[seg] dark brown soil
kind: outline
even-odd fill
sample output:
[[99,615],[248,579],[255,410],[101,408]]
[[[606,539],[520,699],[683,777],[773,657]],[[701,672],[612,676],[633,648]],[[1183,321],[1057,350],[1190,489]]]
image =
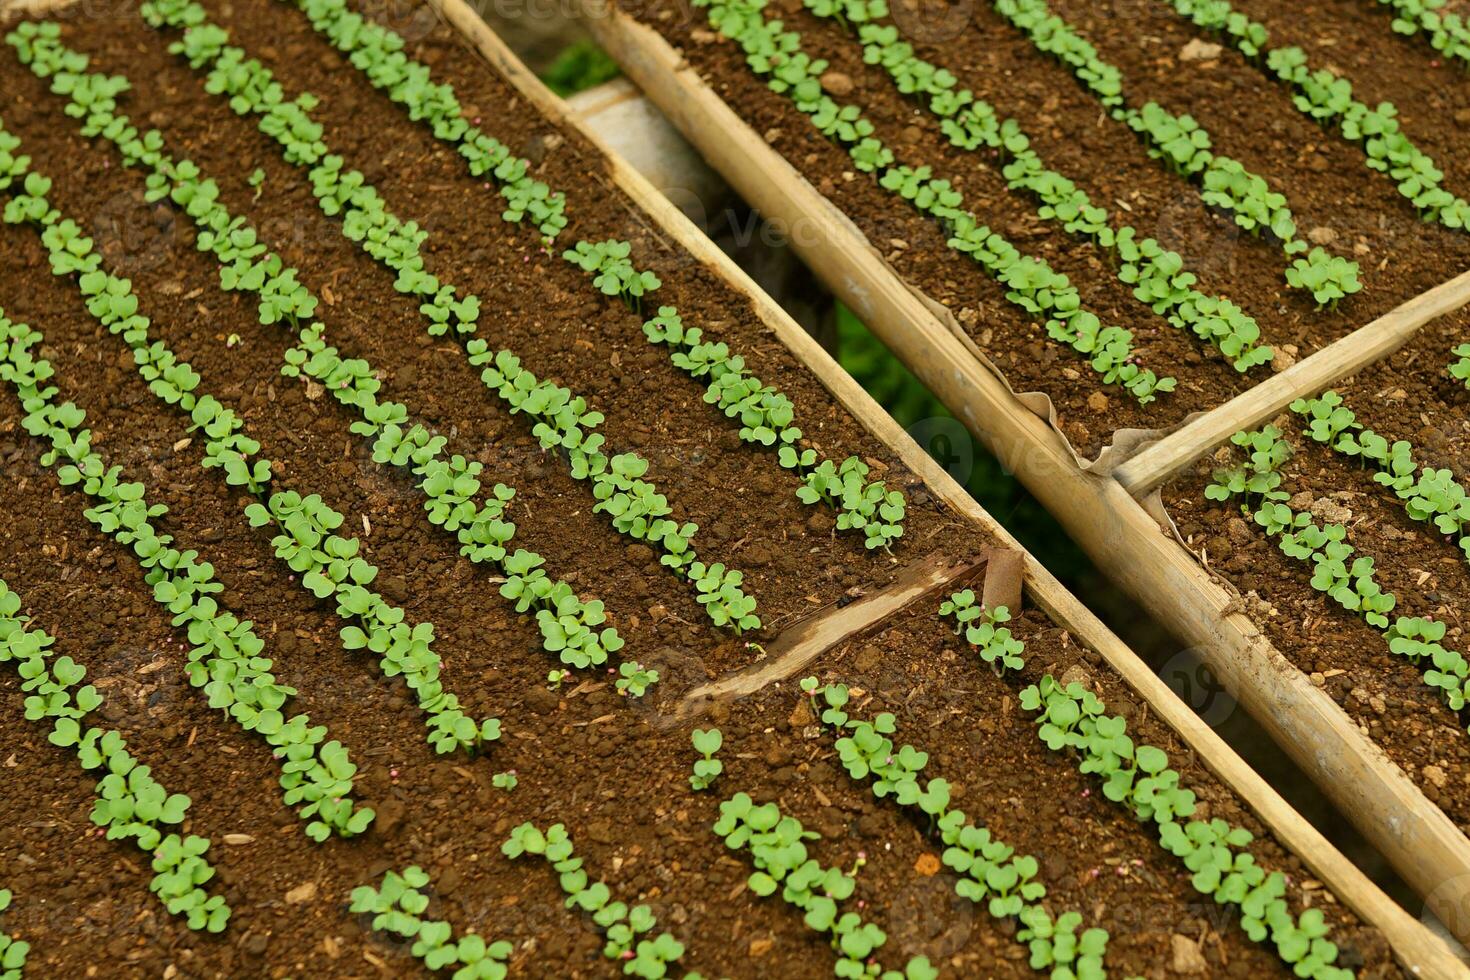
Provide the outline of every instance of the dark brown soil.
[[[1470,744],[1464,724],[1421,679],[1422,669],[1390,653],[1381,633],[1311,587],[1309,566],[1286,556],[1235,508],[1203,500],[1203,488],[1217,462],[1208,459],[1194,474],[1165,490],[1168,507],[1189,546],[1246,596],[1246,609],[1285,655],[1328,692],[1460,827],[1470,829],[1465,787],[1470,784]],[[1369,470],[1303,436],[1297,415],[1276,420],[1298,452],[1285,469],[1285,490],[1295,496],[1292,506],[1349,526],[1349,541],[1360,554],[1373,556],[1380,586],[1398,596],[1395,614],[1428,615],[1447,624],[1446,646],[1463,651],[1466,641],[1465,609],[1470,607],[1470,570],[1456,544],[1435,533],[1433,526],[1410,520],[1393,492],[1373,482]],[[1443,372],[1451,349],[1464,335],[1470,319],[1462,314],[1440,320],[1387,360],[1334,387],[1362,422],[1390,440],[1410,440],[1421,465],[1452,469],[1463,481],[1470,459],[1465,407],[1470,395]]]
[[[1072,636],[1033,612],[1011,626],[1026,645],[1027,668],[1004,681],[976,661],[973,651],[927,609],[915,608],[884,634],[850,644],[840,652],[834,677],[862,689],[850,712],[867,718],[887,709],[898,716],[898,743],[909,741],[932,754],[928,770],[957,785],[956,804],[1020,852],[1038,855],[1056,909],[1091,909],[1111,935],[1109,965],[1135,957],[1149,976],[1163,975],[1172,933],[1201,939],[1213,975],[1244,977],[1274,972],[1280,965],[1254,951],[1220,948],[1230,933],[1218,916],[1231,914],[1200,898],[1158,847],[1138,841],[1144,829],[1104,798],[1071,761],[1047,750],[1035,735],[1035,724],[1014,699],[1019,690],[1049,674],[1093,688],[1113,713],[1127,717],[1133,738],[1164,748],[1188,787],[1201,787],[1202,817],[1219,817],[1260,833],[1260,827],[1195,759],[1192,752],[1113,676],[1096,653],[1078,646]],[[1287,871],[1297,895],[1310,905],[1322,893],[1300,865],[1267,841],[1258,856],[1269,865]],[[903,660],[904,651],[933,650],[921,663]],[[938,725],[928,719],[953,716],[957,723]],[[991,975],[978,969],[961,975]]]
[[[1386,5],[1345,0],[1311,0],[1292,7],[1291,16],[1284,16],[1281,6],[1260,0],[1232,0],[1232,7],[1269,27],[1273,47],[1298,46],[1308,54],[1310,64],[1351,80],[1356,98],[1369,105],[1392,101],[1405,133],[1445,171],[1445,185],[1460,197],[1470,193],[1470,170],[1463,156],[1467,146],[1465,126],[1470,105],[1470,93],[1466,89],[1465,62],[1443,60],[1422,37],[1406,37],[1391,30],[1391,12]],[[1164,43],[1172,43],[1175,36],[1167,25],[1169,19],[1198,34],[1184,19],[1172,14],[1160,0],[1117,1],[1112,5],[1118,18],[1134,19],[1148,15],[1147,32],[1163,34]],[[1372,172],[1379,183],[1391,184],[1386,176]],[[1338,130],[1323,130],[1336,140]]]
[[[668,496],[677,516],[701,525],[695,543],[704,558],[741,568],[768,624],[776,627],[853,589],[889,581],[897,562],[866,552],[859,537],[833,534],[832,511],[803,506],[795,497],[797,479],[739,441],[734,425],[702,401],[703,388],[644,340],[639,317],[590,289],[582,272],[540,253],[534,234],[468,215],[499,213],[499,197],[468,178],[458,157],[394,108],[372,127],[343,126],[388,102],[315,37],[290,42],[309,49],[271,62],[284,84],[321,94],[328,141],[346,152],[385,193],[398,214],[429,229],[429,268],[481,296],[487,310],[481,335],[516,352],[535,373],[567,385],[609,416],[603,428],[615,450],[635,449],[651,460],[650,479]],[[521,499],[515,513],[527,546],[546,556],[554,572],[598,560],[647,584],[674,615],[706,634],[692,596],[630,538],[559,533],[579,516],[588,529],[603,522],[587,485],[574,484],[552,458],[540,455],[525,417],[513,418],[485,388],[452,341],[428,338],[416,304],[392,290],[393,274],[359,252],[318,209],[303,176],[280,159],[278,146],[247,123],[219,126],[217,116],[175,111],[185,104],[224,108],[202,92],[202,77],[168,54],[158,35],[131,17],[118,22],[116,38],[77,42],[103,66],[125,72],[136,87],[127,108],[160,107],[148,113],[174,146],[220,182],[226,206],[250,219],[324,298],[329,341],[385,370],[384,389],[428,426],[452,437],[451,448],[486,463],[486,478],[514,485]],[[6,117],[42,167],[60,173],[75,160],[92,178],[72,209],[112,231],[120,268],[168,296],[161,328],[209,316],[207,342],[179,351],[205,371],[213,357],[228,363],[243,390],[294,387],[276,376],[282,351],[296,338],[254,324],[254,309],[216,291],[211,263],[193,255],[191,232],[162,209],[151,222],[141,202],[141,175],[114,173],[119,161],[110,151],[88,153],[74,131],[43,124],[56,101],[38,81],[16,70],[17,107]],[[914,479],[877,443],[845,444],[828,439],[844,418],[824,389],[798,372],[780,346],[703,271],[667,247],[639,217],[610,202],[597,210],[576,207],[564,240],[621,235],[644,247],[645,260],[667,283],[658,295],[748,355],[754,370],[792,396],[804,429],[820,449],[839,460],[854,451],[890,470],[893,484],[910,489]],[[548,157],[543,178],[556,187],[575,188],[594,167],[586,151],[570,141]],[[946,522],[918,487],[902,548],[933,550]],[[531,152],[553,133],[538,121],[508,119],[496,131],[510,145]],[[269,43],[252,34],[247,18],[216,14],[253,51],[270,54],[285,43],[273,24]],[[601,597],[647,619],[652,601],[634,585]],[[514,95],[468,86],[462,96],[469,105],[510,105]],[[759,493],[768,519],[757,524],[730,520],[751,493]],[[477,62],[451,65],[456,48],[429,57],[458,78]],[[339,418],[343,446],[352,416],[324,397],[322,410]],[[816,562],[824,574],[794,590],[794,571]],[[267,174],[259,199],[245,179],[256,166]],[[199,270],[187,283],[180,278],[185,267]],[[246,343],[226,350],[231,333]],[[726,665],[748,658],[738,649]]]
[[[1361,151],[1315,126],[1293,108],[1288,93],[1231,52],[1210,63],[1180,63],[1176,56],[1196,30],[1161,2],[1057,3],[1056,11],[1072,20],[1124,74],[1136,105],[1151,99],[1196,116],[1215,138],[1216,151],[1233,156],[1287,194],[1302,233],[1335,234],[1331,247],[1360,261],[1365,289],[1334,312],[1319,309],[1284,283],[1280,247],[1237,232],[1229,216],[1206,209],[1193,186],[1162,169],[1128,127],[1111,120],[1066,69],[1042,54],[985,3],[967,4],[963,28],[917,50],[1023,126],[1045,160],[1141,232],[1180,252],[1207,292],[1229,296],[1259,321],[1265,339],[1286,354],[1280,365],[1305,355],[1464,269],[1470,258],[1470,237],[1420,222],[1389,180],[1365,168]],[[1096,373],[1003,299],[1003,291],[967,258],[948,250],[937,227],[861,173],[798,112],[751,73],[734,43],[717,39],[700,10],[623,4],[665,35],[753,128],[856,222],[898,273],[949,308],[1018,390],[1043,390],[1057,404],[1063,431],[1081,452],[1093,455],[1119,427],[1165,427],[1198,410],[1210,408],[1270,373],[1264,367],[1243,378],[1212,350],[1140,305],[1115,279],[1106,255],[1039,218],[1029,200],[1006,190],[993,156],[949,148],[927,108],[901,95],[881,68],[862,64],[860,46],[838,24],[813,17],[795,0],[774,3],[785,22],[802,33],[806,48],[852,79],[855,89],[843,101],[859,104],[903,163],[930,165],[962,186],[971,209],[1023,250],[1045,258],[1077,284],[1086,305],[1107,321],[1133,329],[1141,363],[1179,379],[1179,390],[1142,409],[1118,388],[1105,389]],[[1417,89],[1392,85],[1399,63],[1384,55],[1374,96],[1412,102]],[[1452,127],[1442,118],[1416,121],[1411,133],[1434,129],[1450,140]],[[1399,49],[1398,59],[1422,61]]]
[[[312,846],[281,802],[269,748],[211,710],[182,675],[186,654],[128,555],[83,520],[84,500],[38,467],[41,446],[21,431],[13,395],[0,399],[0,465],[10,496],[0,574],[108,694],[102,713],[169,789],[193,797],[189,829],[207,837],[235,918],[220,938],[190,934],[146,893],[147,866],[137,853],[86,835],[92,780],[20,718],[15,678],[0,678],[12,710],[0,713],[14,780],[0,807],[11,907],[2,926],[32,942],[36,976],[353,977],[419,975],[419,963],[345,912],[348,892],[391,868],[420,863],[435,875],[434,915],[513,943],[520,976],[617,976],[591,926],[566,910],[549,868],[505,861],[498,848],[515,824],[565,822],[592,871],[626,901],[645,901],[690,949],[685,965],[711,976],[830,976],[830,954],[787,908],[743,893],[748,867],[708,832],[720,798],[741,789],[782,804],[825,835],[818,856],[848,867],[863,851],[862,910],[890,934],[889,958],[929,953],[953,976],[1029,976],[1020,945],[921,868],[921,828],[837,770],[828,739],[789,720],[800,696],[786,683],[713,713],[727,737],[718,793],[688,795],[689,727],[656,725],[672,697],[752,659],[752,651],[703,626],[686,591],[591,511],[591,494],[535,449],[523,420],[503,413],[451,343],[431,341],[383,271],[355,253],[316,209],[304,180],[249,123],[230,115],[136,18],[70,24],[66,40],[135,83],[124,104],[219,180],[229,207],[250,217],[324,298],[330,340],[384,370],[384,389],[517,491],[518,538],[585,594],[605,598],[632,656],[661,669],[665,682],[642,703],[626,701],[598,675],[549,693],[535,629],[495,595],[495,582],[422,517],[420,497],[405,477],[373,464],[335,399],[277,375],[288,336],[257,324],[251,307],[222,292],[177,214],[141,204],[142,177],[75,137],[56,100],[8,55],[1,59],[6,120],[41,169],[59,177],[52,198],[86,225],[111,265],[131,277],[158,334],[202,372],[205,388],[241,412],[285,486],[324,495],[381,570],[378,589],[436,630],[447,683],[473,712],[502,717],[506,736],[482,758],[434,757],[409,692],[338,642],[339,621],[271,555],[269,532],[246,527],[242,498],[200,463],[185,420],[147,392],[121,343],[94,324],[70,284],[51,277],[31,229],[0,228],[6,312],[43,330],[62,392],[87,410],[99,450],[170,507],[161,527],[214,563],[228,607],[255,623],[282,680],[301,691],[293,704],[347,745],[361,769],[357,795],[380,815],[364,838]],[[594,296],[577,272],[539,254],[532,235],[500,225],[498,201],[278,4],[255,0],[210,10],[291,86],[316,92],[331,140],[376,181],[399,214],[431,229],[430,259],[485,300],[485,331],[608,412],[610,442],[643,450],[680,513],[700,521],[702,550],[744,566],[772,630],[828,602],[882,586],[907,563],[939,550],[964,558],[990,541],[938,504],[761,328],[746,303],[670,244],[606,183],[599,159],[572,134],[554,131],[439,28],[414,45],[513,148],[543,152],[542,177],[571,194],[570,239],[625,235],[666,282],[659,295],[745,352],[759,373],[791,394],[806,429],[829,454],[870,457],[911,493],[908,533],[892,557],[871,555],[792,495],[796,483],[765,454],[741,445],[693,384],[644,343],[636,316]],[[967,810],[1042,859],[1054,900],[1113,930],[1116,969],[1149,970],[1177,934],[1202,941],[1205,958],[1225,975],[1284,974],[1279,962],[1193,893],[1179,868],[1132,819],[1105,804],[1070,760],[1042,751],[1005,685],[955,647],[927,604],[821,663],[821,674],[870,686],[900,714],[908,738],[935,752],[934,772],[962,785]],[[1033,612],[1019,626],[1036,667],[1082,668],[1143,737],[1166,748],[1215,815],[1258,829],[1249,814],[1072,640]],[[1388,951],[1268,837],[1256,845],[1261,862],[1291,874],[1294,905],[1324,905],[1347,956],[1372,976],[1392,974]],[[510,794],[491,786],[491,775],[514,768],[521,782]],[[244,178],[257,166],[267,173],[258,201]]]

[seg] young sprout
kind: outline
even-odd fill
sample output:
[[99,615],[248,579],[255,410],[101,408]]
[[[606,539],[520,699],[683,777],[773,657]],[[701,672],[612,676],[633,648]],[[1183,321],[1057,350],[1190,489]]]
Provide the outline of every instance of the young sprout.
[[621,695],[637,698],[643,697],[649,688],[659,680],[659,672],[655,669],[646,669],[638,662],[625,662],[620,665],[620,677],[614,685]]
[[1452,352],[1456,359],[1451,364],[1448,370],[1451,377],[1459,381],[1470,389],[1470,344],[1459,344]]
[[509,770],[504,772],[494,774],[492,777],[492,784],[495,788],[502,789],[509,792],[515,789],[518,784],[518,778],[515,770]]
[[723,771],[723,763],[714,756],[722,748],[723,736],[719,729],[713,728],[709,730],[695,729],[692,733],[691,738],[692,746],[703,756],[693,763],[693,773],[689,780],[692,788],[696,791],[702,791],[709,788]]
[[[0,933],[0,980],[21,980],[30,948],[29,943],[17,940],[4,933]],[[8,909],[11,902],[12,894],[8,889],[0,889],[0,913]]]
[[554,691],[559,691],[564,683],[570,679],[571,675],[571,670],[564,669],[553,669],[548,672],[546,680],[548,688]]

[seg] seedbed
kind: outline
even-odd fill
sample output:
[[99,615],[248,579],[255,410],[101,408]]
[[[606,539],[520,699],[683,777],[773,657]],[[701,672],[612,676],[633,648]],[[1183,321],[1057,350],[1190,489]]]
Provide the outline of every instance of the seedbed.
[[[477,236],[462,278],[490,309],[505,311],[495,324],[512,350],[530,356],[538,343],[557,355],[526,362],[538,375],[559,377],[576,390],[587,393],[610,420],[603,426],[612,443],[636,451],[642,445],[666,446],[665,454],[650,459],[652,479],[670,499],[678,519],[697,522],[707,557],[747,571],[752,594],[766,583],[779,591],[796,558],[816,547],[833,556],[822,563],[839,565],[838,555],[848,557],[868,580],[826,582],[815,604],[833,601],[844,589],[882,580],[888,562],[867,560],[859,540],[854,551],[850,534],[831,535],[830,511],[801,505],[795,498],[796,485],[766,458],[730,454],[731,424],[701,401],[703,387],[678,371],[644,339],[638,318],[612,301],[601,300],[580,272],[541,253],[532,236],[521,235],[505,251]],[[394,363],[394,351],[420,352],[406,383],[390,377],[384,383],[413,409],[413,417],[441,432],[461,431],[449,451],[511,440],[515,457],[540,456],[528,424],[502,411],[450,340],[441,339],[426,350],[420,346],[427,338],[417,312],[418,301],[393,291],[393,277],[362,255],[339,233],[340,223],[321,216],[301,178],[280,161],[278,147],[247,125],[191,129],[184,112],[172,111],[163,129],[171,145],[189,147],[189,156],[210,176],[222,180],[223,199],[234,213],[250,215],[264,237],[289,229],[282,255],[312,281],[326,282],[336,311],[326,340],[377,365]],[[439,172],[429,171],[402,199],[434,202],[420,220],[433,231],[428,244],[457,241],[470,235],[468,217],[476,207],[495,206],[498,199],[478,183],[466,180],[461,161],[436,148],[431,135],[395,114],[381,130],[384,140],[353,154],[353,160],[376,161],[391,146],[398,150],[390,166],[416,173],[438,160]],[[203,93],[199,77],[167,53],[163,40],[142,24],[130,22],[133,34],[119,34],[113,65],[139,64],[139,98],[178,108],[181,101],[218,113],[224,103]],[[548,456],[534,462],[536,481],[501,480],[515,487],[533,514],[544,513],[535,483],[557,481],[570,498],[548,517],[570,520],[596,502],[563,478]],[[715,329],[737,324],[728,308],[717,313],[692,299],[710,291],[676,285],[680,278],[667,273],[661,302],[672,302]],[[323,111],[338,104],[352,106],[351,96],[383,100],[343,64],[333,75],[338,84],[302,86],[324,98]],[[723,518],[741,504],[745,488],[773,495],[772,521],[762,526],[737,526]],[[631,550],[631,562],[656,587],[667,575],[636,541],[613,539],[607,552],[593,552],[605,566]],[[667,377],[651,393],[665,397],[658,418],[636,422],[645,394],[632,375],[610,366],[616,361]],[[772,595],[769,615],[777,622],[810,605],[807,593]],[[140,182],[105,157],[98,164],[102,178],[135,192]],[[680,605],[671,611],[697,628],[703,616],[678,590],[659,590]],[[608,331],[618,357],[598,358],[586,334],[595,326]],[[259,199],[236,161],[244,158],[267,173]],[[261,327],[255,333],[267,350],[283,350],[290,334]],[[771,343],[758,335],[743,346],[757,371],[767,371],[760,351]],[[45,134],[14,124],[28,149],[45,150]],[[499,281],[490,280],[485,263],[471,265],[487,251],[494,252]],[[549,547],[559,540],[607,540],[606,535],[547,535]],[[811,421],[797,419],[819,439],[826,418],[820,411]],[[498,479],[496,457],[481,447],[468,455],[485,455],[490,479]],[[512,98],[503,91],[475,96],[480,104],[498,104]],[[544,312],[559,302],[569,304],[570,316],[553,319]],[[444,381],[432,392],[415,379],[442,376]],[[167,271],[169,250],[160,259],[147,256],[154,270]],[[337,99],[344,82],[358,82],[362,90]],[[606,216],[621,224],[627,216],[610,208],[587,222]],[[219,330],[245,337],[248,322]],[[187,231],[179,229],[178,251],[189,249]],[[38,101],[45,89],[32,78],[29,89]],[[154,56],[134,63],[133,45]],[[568,184],[578,165],[572,157],[562,182]],[[737,544],[756,560],[744,568]],[[272,381],[276,372],[266,367],[255,377]],[[933,530],[918,517],[920,538]],[[247,321],[253,312],[246,305],[237,319]],[[202,277],[184,292],[209,285]],[[598,596],[613,603],[617,589]],[[197,259],[203,278],[210,263]],[[604,519],[591,514],[587,526]],[[59,147],[53,161],[65,159]],[[514,325],[523,314],[525,327]]]
[[[1204,202],[1197,184],[1168,171],[1126,122],[1109,118],[1097,98],[988,4],[888,18],[879,10],[848,18],[789,1],[769,5],[761,12],[801,37],[801,51],[825,64],[826,92],[838,106],[857,106],[901,166],[925,165],[964,193],[966,209],[1022,250],[1069,277],[1085,309],[1132,332],[1137,365],[1177,379],[1178,388],[1142,405],[1118,384],[1102,384],[1097,372],[1004,297],[1005,290],[945,243],[948,231],[854,166],[853,158],[748,67],[741,47],[711,28],[709,6],[656,11],[633,4],[626,11],[665,37],[747,126],[813,188],[852,220],[897,276],[946,308],[955,325],[1019,392],[1043,391],[1056,407],[1061,430],[1081,454],[1092,459],[1120,429],[1168,427],[1272,374],[1265,364],[1239,373],[1211,346],[1130,295],[1132,287],[1116,279],[1119,260],[1096,241],[1043,218],[1033,194],[1006,188],[1009,158],[984,145],[971,151],[955,145],[923,95],[904,95],[876,58],[864,59],[858,32],[898,25],[897,43],[913,45],[911,57],[954,74],[947,84],[974,91],[1002,119],[1015,119],[1044,166],[1071,180],[1113,220],[1177,253],[1203,295],[1231,299],[1275,351],[1278,370],[1463,270],[1470,253],[1463,232],[1420,221],[1389,178],[1365,169],[1361,150],[1317,126],[1294,108],[1288,91],[1230,50],[1203,65],[1178,55],[1197,30],[1166,3],[1054,7],[1097,45],[1102,59],[1122,71],[1129,106],[1157,100],[1176,113],[1192,113],[1214,138],[1214,147],[1285,194],[1303,250],[1322,248],[1359,264],[1363,291],[1321,308],[1308,291],[1287,286],[1281,246],[1238,229],[1228,208]],[[1413,103],[1416,89],[1369,85],[1367,94]],[[1454,128],[1432,117],[1404,120],[1409,133]],[[1424,147],[1436,159],[1453,156],[1440,143]]]
[[[1202,819],[1221,819],[1259,834],[1259,827],[1198,763],[1192,752],[1155,718],[1135,692],[1118,683],[1101,658],[1041,616],[1029,613],[1007,624],[1024,646],[1025,669],[999,677],[977,659],[975,649],[929,609],[918,609],[880,634],[860,639],[837,651],[833,665],[819,672],[824,682],[852,685],[852,716],[870,721],[885,710],[897,715],[896,744],[911,743],[931,757],[924,775],[949,779],[954,804],[1020,854],[1036,855],[1054,909],[1094,910],[1097,925],[1110,931],[1108,963],[1135,961],[1146,974],[1155,964],[1177,962],[1175,950],[1197,941],[1215,971],[1271,972],[1275,968],[1261,950],[1236,945],[1238,914],[1227,907],[1202,905],[1176,861],[1151,838],[1147,823],[1139,823],[1101,792],[1099,780],[1078,771],[1075,760],[1049,749],[1038,736],[1035,713],[1025,708],[1019,693],[1048,676],[1082,684],[1101,698],[1109,713],[1125,717],[1132,738],[1164,749],[1186,785],[1200,796]],[[1307,873],[1263,839],[1258,862],[1286,872],[1294,887],[1316,887]],[[813,772],[835,767],[838,779],[852,781],[831,751],[836,734],[824,725],[814,741],[822,755]],[[932,713],[968,712],[974,704],[985,705],[975,725],[925,726],[923,718]],[[923,664],[905,663],[903,650],[932,649],[939,653]],[[986,975],[998,972],[994,964],[971,962],[964,969]],[[1046,784],[1038,805],[1029,788],[1039,780]],[[1002,935],[998,955],[1014,957]],[[986,760],[982,770],[971,767],[974,758]],[[975,915],[975,928],[985,925],[985,915]]]
[[[5,253],[3,470],[16,502],[0,570],[30,627],[55,635],[58,678],[78,662],[105,697],[97,710],[169,791],[190,796],[182,830],[207,841],[213,875],[194,879],[230,909],[192,931],[146,893],[148,872],[119,842],[61,840],[83,823],[92,780],[79,780],[63,739],[15,735],[12,771],[28,788],[6,798],[7,843],[25,851],[5,883],[18,896],[0,926],[31,946],[26,966],[40,975],[89,976],[100,948],[137,975],[272,976],[418,975],[461,964],[472,975],[611,976],[620,960],[653,976],[830,975],[838,959],[810,925],[907,977],[1035,974],[1017,929],[1077,931],[1083,960],[1114,930],[1110,971],[1145,971],[1163,954],[1263,976],[1333,962],[1367,976],[1448,975],[1443,950],[1324,843],[1033,562],[1005,657],[1031,648],[1031,667],[1002,681],[939,615],[940,601],[968,578],[982,588],[1012,542],[782,316],[643,184],[588,140],[461,5],[403,49],[496,137],[494,176],[466,172],[455,125],[413,123],[395,101],[427,110],[415,85],[380,91],[312,27],[349,49],[364,37],[341,5],[260,0],[216,8],[169,1],[107,23],[57,13],[61,28],[20,28],[4,56]],[[1214,817],[1240,824],[1228,842],[1283,878],[1244,877],[1272,925],[1255,943],[1208,894],[1226,885],[1190,876],[1130,812],[1103,801],[1072,755],[1043,750],[1019,707],[1041,668],[1092,687],[1171,760]],[[927,823],[839,772],[800,675],[882,691],[915,742],[934,740],[935,764],[975,816],[1033,851],[1053,900],[1002,876],[989,882],[999,922],[934,882],[938,847]],[[775,853],[721,843],[739,790],[812,828],[830,888],[854,891],[824,926],[822,896],[788,881],[796,910],[749,874]],[[638,512],[660,493],[680,528],[607,516],[603,501]],[[762,671],[750,695],[709,704],[692,691]],[[817,640],[810,664],[785,666],[796,624]],[[307,746],[321,800],[290,795]],[[543,384],[502,385],[515,368],[494,350],[512,350]],[[1069,833],[1049,834],[1026,813],[1051,804]],[[561,256],[579,241],[615,243],[581,265]],[[992,781],[965,786],[977,751],[993,755]],[[895,607],[858,631],[838,611]],[[1117,855],[1124,873],[1090,875],[1092,852]],[[715,725],[722,744],[695,752],[690,731]],[[698,758],[719,770],[702,791],[688,785]],[[649,466],[607,460],[593,433]],[[364,221],[377,235],[361,250],[345,232]],[[945,811],[939,783],[926,784],[923,804]],[[684,547],[745,577],[693,565]],[[39,807],[55,809],[62,832],[33,820]],[[1167,782],[1168,813],[1192,814]],[[168,50],[188,24],[188,60]],[[998,703],[1012,731],[986,730]],[[69,732],[65,703],[43,714]],[[206,81],[207,63],[244,71]],[[157,130],[138,140],[121,117]],[[1060,938],[1047,955],[1076,958]]]
[[[1215,471],[1234,463],[1234,452],[1223,449],[1165,490],[1165,499],[1187,545],[1243,595],[1248,613],[1267,630],[1276,646],[1324,687],[1462,829],[1468,819],[1455,788],[1469,778],[1470,750],[1459,715],[1422,677],[1433,661],[1419,665],[1391,650],[1383,632],[1310,585],[1311,564],[1285,555],[1261,527],[1240,513],[1239,498],[1224,502],[1205,500],[1204,491]],[[1291,457],[1281,469],[1288,507],[1314,514],[1319,524],[1343,524],[1356,555],[1373,557],[1375,580],[1398,601],[1386,618],[1423,617],[1446,625],[1443,645],[1456,649],[1463,645],[1463,609],[1470,580],[1457,535],[1445,536],[1433,524],[1413,519],[1393,489],[1374,481],[1375,469],[1306,436],[1304,415],[1289,411],[1273,421],[1291,447]],[[1420,466],[1447,469],[1450,483],[1464,479],[1462,386],[1443,372],[1445,353],[1466,328],[1462,314],[1436,322],[1387,360],[1332,386],[1360,423],[1393,442],[1406,441]]]

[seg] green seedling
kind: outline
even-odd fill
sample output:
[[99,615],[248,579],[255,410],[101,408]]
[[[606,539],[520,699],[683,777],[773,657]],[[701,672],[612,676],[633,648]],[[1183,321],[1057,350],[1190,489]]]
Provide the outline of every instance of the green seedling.
[[708,730],[696,729],[692,732],[691,741],[694,748],[702,757],[694,762],[693,771],[689,781],[694,791],[702,791],[708,789],[723,771],[723,763],[715,757],[722,747],[723,737],[719,729],[713,728]]
[[615,683],[615,687],[619,694],[634,698],[642,698],[651,686],[659,681],[659,672],[655,669],[645,668],[640,664],[631,661],[620,664],[619,677]]

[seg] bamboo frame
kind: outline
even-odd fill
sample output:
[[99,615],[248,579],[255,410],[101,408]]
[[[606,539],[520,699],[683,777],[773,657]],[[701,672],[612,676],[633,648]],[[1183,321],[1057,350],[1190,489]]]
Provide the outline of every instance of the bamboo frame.
[[1168,481],[1240,430],[1252,428],[1270,419],[1298,397],[1312,396],[1340,380],[1391,355],[1427,323],[1470,302],[1470,272],[1466,272],[1427,291],[1216,408],[1198,416],[1175,431],[1142,449],[1113,471],[1113,475],[1134,497],[1141,497]]
[[[1080,544],[1163,622],[1196,645],[1227,688],[1447,921],[1467,940],[1470,926],[1458,912],[1470,898],[1470,842],[1333,702],[1280,654],[1180,544],[1114,478],[1082,468],[1061,434],[1028,407],[881,258],[855,226],[723,102],[661,35],[618,10],[585,0],[588,24],[605,48],[736,190],[765,216],[820,235],[793,235],[792,245],[804,260],[1044,503]],[[1378,891],[1290,808],[1109,632],[1027,556],[1027,591],[1063,625],[1075,626],[1146,699],[1195,747],[1212,770],[1247,800],[1280,837],[1309,863],[1364,919],[1379,924],[1416,976],[1470,976],[1441,942]],[[887,439],[946,501],[994,528],[962,490],[920,452],[865,395],[849,393],[852,385],[810,341],[778,328],[779,335],[874,432]],[[1458,279],[1402,317],[1401,325],[1423,316],[1403,337],[1435,315],[1470,299]],[[1375,335],[1359,330],[1359,344]]]

